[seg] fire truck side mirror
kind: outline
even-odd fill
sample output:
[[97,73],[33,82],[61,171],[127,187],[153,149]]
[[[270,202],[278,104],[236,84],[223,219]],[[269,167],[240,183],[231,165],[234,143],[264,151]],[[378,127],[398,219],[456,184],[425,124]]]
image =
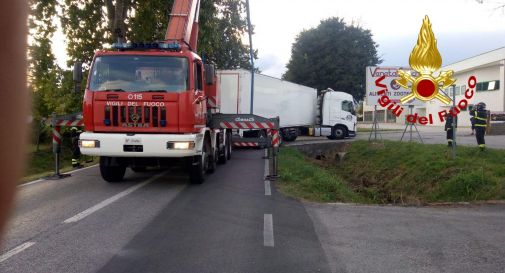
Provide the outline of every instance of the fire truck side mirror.
[[76,62],[74,63],[73,72],[73,81],[76,83],[81,83],[82,81],[83,76],[82,69],[82,63],[80,62]]
[[81,83],[83,78],[82,67],[82,63],[80,62],[76,62],[74,63],[73,72],[74,90],[75,93],[79,93],[81,90]]
[[215,70],[215,69],[214,65],[210,64],[205,64],[205,82],[207,85],[211,85],[214,84]]

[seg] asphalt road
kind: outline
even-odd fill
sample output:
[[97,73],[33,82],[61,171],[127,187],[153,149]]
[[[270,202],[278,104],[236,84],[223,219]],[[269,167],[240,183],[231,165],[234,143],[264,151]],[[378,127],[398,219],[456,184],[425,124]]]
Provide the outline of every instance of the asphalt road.
[[103,183],[96,167],[74,173],[70,178],[59,181],[46,181],[24,186],[19,189],[17,205],[0,258],[0,272],[7,272],[236,272],[331,272],[309,216],[302,203],[282,196],[272,188],[267,188],[264,181],[265,165],[263,151],[249,150],[234,152],[232,160],[212,174],[203,185],[188,185],[184,174],[162,173],[127,174],[128,181],[116,184]]
[[[417,132],[415,127],[412,127],[412,139],[410,132],[410,125],[405,132],[405,125],[391,124],[381,124],[380,128],[387,129],[380,132],[377,136],[377,138],[382,139],[399,141],[401,140],[405,142],[412,141],[420,143],[420,139],[421,137],[424,144],[447,144],[446,133],[443,127],[431,126],[417,126],[418,132]],[[459,145],[474,147],[477,147],[477,143],[475,135],[471,135],[471,131],[470,128],[463,127],[456,130],[457,135],[456,140]],[[505,149],[505,136],[501,135],[486,135],[485,138],[487,148],[500,149]],[[358,132],[358,136],[354,139],[367,140],[370,138],[370,132]],[[368,131],[371,125],[365,124],[361,126],[367,126]],[[375,139],[375,134],[372,134],[372,139]]]
[[505,273],[505,205],[494,205],[447,207],[425,207],[361,206],[338,204],[307,204],[306,208],[313,221],[333,272],[355,272],[414,273],[461,272],[478,273]]
[[189,185],[185,176],[174,171],[137,174],[129,172],[124,183],[110,184],[102,181],[96,167],[81,170],[64,180],[32,183],[19,188],[17,205],[0,254],[0,272],[258,272],[505,272],[505,205],[431,208],[414,208],[304,203],[284,196],[264,181],[265,165],[262,151],[256,150],[235,151],[232,160],[212,174],[203,185]]
[[[421,139],[423,144],[447,144],[446,133],[442,127],[438,127],[418,126],[419,134],[412,126],[412,139],[410,133],[410,126],[404,134],[405,125],[397,125],[380,125],[386,127],[385,130],[381,130],[377,135],[377,140],[386,140],[421,143]],[[460,145],[472,147],[477,147],[477,144],[475,135],[470,135],[471,132],[469,128],[459,128],[457,131],[457,136],[456,140],[459,146]],[[494,149],[505,149],[505,136],[501,135],[485,135],[486,147]],[[325,137],[315,137],[299,136],[295,142],[285,143],[287,146],[308,144],[313,143],[320,143],[335,142],[335,140],[329,140]],[[358,131],[357,137],[336,141],[370,140],[371,131]],[[371,139],[375,139],[375,134],[372,134]]]

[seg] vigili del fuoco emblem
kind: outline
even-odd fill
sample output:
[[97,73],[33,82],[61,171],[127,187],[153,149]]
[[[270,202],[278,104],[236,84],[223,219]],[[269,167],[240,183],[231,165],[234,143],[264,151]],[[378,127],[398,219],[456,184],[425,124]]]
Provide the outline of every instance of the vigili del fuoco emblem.
[[408,71],[398,70],[398,74],[401,78],[396,80],[398,84],[407,89],[412,89],[411,93],[401,98],[400,100],[402,104],[409,102],[414,98],[423,101],[429,101],[435,98],[448,105],[453,101],[440,90],[451,86],[456,80],[452,78],[454,72],[452,70],[446,71],[441,71],[437,78],[432,75],[436,70],[440,69],[442,64],[442,58],[437,47],[437,41],[433,32],[431,26],[428,16],[425,16],[418,38],[417,42],[409,58],[409,63],[412,69],[418,72],[418,76],[414,77]]

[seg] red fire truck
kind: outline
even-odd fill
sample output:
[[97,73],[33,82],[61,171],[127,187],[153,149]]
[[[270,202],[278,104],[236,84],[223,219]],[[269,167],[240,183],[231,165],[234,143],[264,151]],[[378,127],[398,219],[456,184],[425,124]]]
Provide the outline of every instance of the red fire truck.
[[[200,0],[175,0],[164,41],[151,43],[115,43],[112,50],[102,50],[95,53],[84,94],[83,109],[85,132],[81,134],[79,144],[84,155],[100,156],[100,171],[103,179],[109,182],[121,181],[128,166],[134,171],[141,171],[150,166],[167,166],[183,162],[188,168],[190,179],[193,183],[203,183],[205,173],[212,173],[216,168],[217,163],[224,163],[230,159],[232,150],[231,129],[222,125],[244,120],[255,122],[264,121],[260,117],[239,115],[218,118],[216,104],[218,93],[214,67],[203,62],[197,54],[198,21],[200,4]],[[81,69],[74,67],[74,80],[79,81],[82,77]]]

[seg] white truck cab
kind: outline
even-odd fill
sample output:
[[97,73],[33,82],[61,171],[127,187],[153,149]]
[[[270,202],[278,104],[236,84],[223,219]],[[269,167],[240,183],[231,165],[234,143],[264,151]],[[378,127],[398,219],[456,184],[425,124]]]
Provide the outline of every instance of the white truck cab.
[[347,93],[329,89],[322,91],[318,99],[319,105],[317,114],[315,136],[326,136],[331,139],[342,139],[349,136],[356,136],[356,130],[357,119],[356,114],[356,104],[352,96]]

